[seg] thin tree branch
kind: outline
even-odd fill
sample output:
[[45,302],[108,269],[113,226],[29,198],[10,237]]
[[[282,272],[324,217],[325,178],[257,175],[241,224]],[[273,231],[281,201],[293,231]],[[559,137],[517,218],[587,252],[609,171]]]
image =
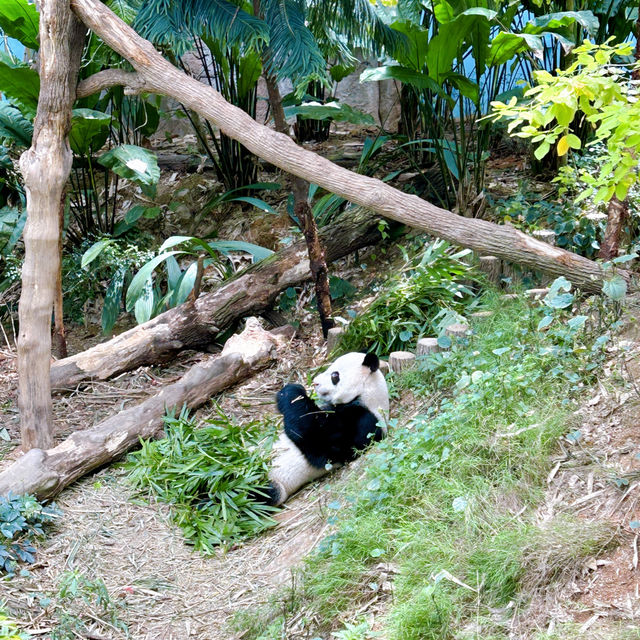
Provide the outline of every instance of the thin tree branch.
[[144,91],[146,83],[144,78],[138,72],[130,72],[120,69],[108,69],[96,73],[84,79],[77,85],[76,94],[77,99],[83,98],[102,91],[116,85],[120,85],[124,86],[124,91],[126,95],[134,95]]

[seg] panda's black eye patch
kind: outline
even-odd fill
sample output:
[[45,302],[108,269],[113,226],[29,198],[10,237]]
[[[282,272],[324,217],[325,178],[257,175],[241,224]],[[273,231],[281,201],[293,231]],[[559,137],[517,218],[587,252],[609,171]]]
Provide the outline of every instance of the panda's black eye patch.
[[333,385],[337,385],[340,379],[340,375],[339,372],[335,371],[331,373],[331,380],[333,384]]

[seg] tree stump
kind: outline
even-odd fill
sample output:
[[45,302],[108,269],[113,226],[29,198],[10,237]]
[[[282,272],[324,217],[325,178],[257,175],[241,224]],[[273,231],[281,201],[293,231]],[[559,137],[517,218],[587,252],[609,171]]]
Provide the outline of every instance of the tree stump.
[[389,356],[389,364],[390,370],[397,373],[403,371],[411,369],[414,366],[416,357],[413,353],[402,351],[391,352]]
[[425,338],[420,338],[417,343],[416,354],[417,357],[423,356],[440,351],[440,347],[438,344],[437,338],[429,337]]
[[381,359],[379,362],[379,366],[380,370],[385,376],[389,373],[390,369],[389,362]]
[[495,285],[499,285],[501,281],[502,271],[502,267],[501,260],[494,256],[480,256],[478,266],[479,270],[486,274],[488,280]]
[[446,328],[445,333],[448,336],[454,341],[458,339],[461,339],[466,337],[470,329],[469,325],[458,323],[450,325]]
[[333,327],[328,330],[327,338],[326,343],[327,350],[327,354],[331,353],[339,343],[341,339],[345,332],[344,328],[340,327]]

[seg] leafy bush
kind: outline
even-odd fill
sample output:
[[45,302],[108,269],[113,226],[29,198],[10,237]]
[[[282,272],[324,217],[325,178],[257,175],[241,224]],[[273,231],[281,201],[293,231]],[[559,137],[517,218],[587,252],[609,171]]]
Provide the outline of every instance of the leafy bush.
[[525,231],[530,231],[545,228],[555,232],[557,246],[590,258],[594,257],[599,249],[599,241],[604,230],[603,217],[584,210],[584,208],[565,198],[548,200],[541,198],[539,194],[523,190],[515,196],[490,202],[497,220],[507,222]]
[[366,348],[374,351],[380,355],[396,350],[405,350],[414,345],[418,337],[438,332],[437,322],[448,313],[461,311],[473,293],[462,282],[473,277],[471,267],[460,260],[470,252],[466,250],[454,253],[449,244],[443,241],[435,241],[425,249],[418,261],[407,261],[407,266],[399,277],[392,279],[368,309],[352,321],[340,345],[340,349],[346,352]]
[[44,535],[44,526],[54,521],[61,513],[54,504],[44,506],[35,497],[28,495],[18,496],[9,494],[8,496],[0,496],[0,572],[13,574],[19,562],[34,563],[36,550],[33,544],[35,538]]
[[130,455],[127,465],[130,472],[129,479],[137,487],[173,506],[173,519],[182,529],[188,541],[203,552],[212,554],[216,545],[234,542],[259,533],[276,524],[270,516],[276,509],[259,502],[259,494],[267,489],[268,455],[273,439],[274,429],[266,437],[263,423],[255,422],[238,425],[218,409],[218,416],[208,420],[202,428],[198,428],[184,410],[178,418],[166,417],[166,438],[156,441],[143,441],[141,450]]

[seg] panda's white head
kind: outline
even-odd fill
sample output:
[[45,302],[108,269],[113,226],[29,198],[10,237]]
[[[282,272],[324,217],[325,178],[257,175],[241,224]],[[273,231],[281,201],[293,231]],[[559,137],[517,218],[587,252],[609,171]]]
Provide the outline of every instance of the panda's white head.
[[372,412],[379,420],[383,421],[388,417],[389,407],[389,396],[387,386],[383,375],[379,369],[379,359],[375,354],[369,353],[365,354],[354,352],[345,354],[333,362],[325,371],[314,378],[313,385],[320,400],[333,405],[346,404],[358,399],[360,403]]

